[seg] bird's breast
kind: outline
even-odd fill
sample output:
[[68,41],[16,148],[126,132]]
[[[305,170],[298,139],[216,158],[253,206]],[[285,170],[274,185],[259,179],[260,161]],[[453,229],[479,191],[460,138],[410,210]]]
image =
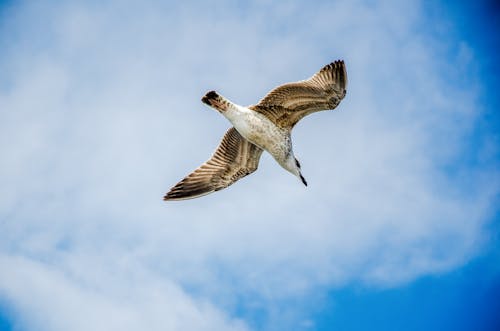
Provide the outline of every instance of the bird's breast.
[[242,113],[231,121],[234,126],[243,137],[254,144],[267,151],[277,159],[283,158],[285,154],[287,154],[291,147],[290,136],[289,132],[277,126],[264,116],[260,114],[251,111]]

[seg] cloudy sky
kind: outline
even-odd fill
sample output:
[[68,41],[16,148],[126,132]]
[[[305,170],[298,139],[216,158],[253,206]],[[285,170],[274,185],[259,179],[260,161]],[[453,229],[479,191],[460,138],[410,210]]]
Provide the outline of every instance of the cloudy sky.
[[[335,1],[205,1],[11,1],[0,2],[0,330],[24,331],[107,330],[266,330],[494,330],[500,323],[497,313],[500,303],[500,173],[498,95],[499,8],[493,1],[457,2],[343,0]],[[206,91],[214,89],[238,104],[252,104],[277,84],[306,78],[335,59],[345,59],[349,80],[348,93],[336,111],[313,114],[299,123],[293,131],[294,149],[310,186],[306,187],[264,153],[258,171],[227,189],[198,199],[166,203],[161,200],[168,189],[209,157],[229,125],[226,119],[199,101]]]

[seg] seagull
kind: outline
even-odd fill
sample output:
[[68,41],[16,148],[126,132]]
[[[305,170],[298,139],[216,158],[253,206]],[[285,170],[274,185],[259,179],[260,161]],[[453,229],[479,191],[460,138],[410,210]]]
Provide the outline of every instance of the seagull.
[[301,172],[301,167],[293,152],[291,137],[291,132],[296,123],[305,116],[318,111],[335,109],[346,94],[347,76],[344,61],[338,60],[325,66],[310,78],[305,80],[280,85],[272,90],[256,104],[245,107],[235,104],[214,91],[208,92],[200,101],[215,109],[230,121],[232,126],[225,134],[211,158],[174,186],[164,197],[164,201],[190,199],[203,196],[228,187],[240,179],[252,173],[257,169],[262,152],[267,151],[283,168],[299,178],[306,187],[307,183]]

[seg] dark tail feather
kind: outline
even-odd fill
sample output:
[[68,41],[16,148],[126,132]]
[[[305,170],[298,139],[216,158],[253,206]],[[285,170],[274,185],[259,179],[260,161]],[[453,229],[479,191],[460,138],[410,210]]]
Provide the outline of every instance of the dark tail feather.
[[206,104],[210,106],[211,105],[210,100],[216,100],[214,99],[218,98],[218,94],[214,91],[208,91],[205,96],[202,97],[201,101]]

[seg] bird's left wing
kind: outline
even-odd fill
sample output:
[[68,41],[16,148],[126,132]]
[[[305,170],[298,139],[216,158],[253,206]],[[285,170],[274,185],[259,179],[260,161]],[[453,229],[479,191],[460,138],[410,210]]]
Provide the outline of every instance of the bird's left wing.
[[178,183],[164,196],[164,200],[182,200],[189,199],[201,196],[226,188],[241,178],[253,172],[257,169],[261,154],[263,150],[242,137],[234,127],[228,130],[211,158],[206,162]]

